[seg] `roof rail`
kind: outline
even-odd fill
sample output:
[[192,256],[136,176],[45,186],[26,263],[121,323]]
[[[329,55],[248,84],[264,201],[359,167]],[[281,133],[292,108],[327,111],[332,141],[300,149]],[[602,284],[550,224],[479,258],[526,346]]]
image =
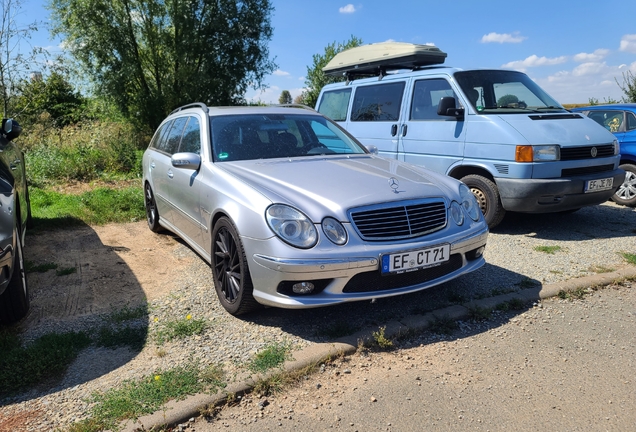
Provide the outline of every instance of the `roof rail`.
[[202,109],[207,113],[209,110],[207,105],[203,103],[199,102],[194,102],[196,103],[190,103],[175,109],[169,114],[173,114],[180,111],[185,109],[190,108],[198,107]]
[[317,111],[313,108],[309,106],[302,104],[297,103],[294,103],[290,104],[274,104],[271,106],[281,107],[300,108],[307,109],[315,112]]

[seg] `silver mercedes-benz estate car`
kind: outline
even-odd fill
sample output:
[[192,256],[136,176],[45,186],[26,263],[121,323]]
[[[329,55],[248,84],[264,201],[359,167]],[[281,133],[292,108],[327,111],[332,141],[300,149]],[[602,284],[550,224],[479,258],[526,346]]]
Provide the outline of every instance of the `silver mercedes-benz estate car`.
[[307,308],[398,295],[429,288],[480,268],[484,263],[483,254],[489,230],[469,188],[455,179],[395,160],[382,158],[363,146],[331,120],[309,109],[289,107],[210,107],[197,103],[176,109],[160,125],[143,157],[143,177],[148,225],[153,232],[166,228],[175,233],[211,264],[214,284],[220,302],[229,313],[238,315],[264,305],[286,308]]

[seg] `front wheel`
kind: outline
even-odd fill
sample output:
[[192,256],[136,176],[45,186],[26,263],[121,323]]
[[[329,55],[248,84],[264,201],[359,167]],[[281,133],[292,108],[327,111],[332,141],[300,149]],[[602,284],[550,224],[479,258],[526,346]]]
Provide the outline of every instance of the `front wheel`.
[[489,228],[491,229],[498,225],[504,218],[506,211],[502,205],[499,192],[495,183],[488,178],[478,175],[467,175],[460,180],[468,186],[475,197],[487,223]]
[[0,297],[0,322],[7,324],[11,324],[17,322],[26,315],[29,309],[30,303],[27,280],[23,251],[22,237],[20,235],[20,230],[16,226],[14,229],[15,246],[13,267],[13,272],[8,286]]
[[232,315],[241,315],[252,311],[260,307],[252,295],[253,287],[246,257],[237,232],[230,220],[222,216],[215,224],[212,234],[212,269],[214,285],[221,305]]
[[636,207],[636,165],[630,164],[623,164],[618,167],[625,170],[626,174],[624,181],[612,197],[612,199],[615,203],[631,207]]

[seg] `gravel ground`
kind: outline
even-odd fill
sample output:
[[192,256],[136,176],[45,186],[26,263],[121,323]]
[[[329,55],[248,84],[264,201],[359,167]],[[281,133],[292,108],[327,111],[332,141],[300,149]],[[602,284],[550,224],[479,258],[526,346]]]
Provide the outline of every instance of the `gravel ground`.
[[[501,225],[490,234],[486,254],[487,265],[473,273],[441,286],[410,295],[369,302],[362,302],[309,310],[286,310],[270,308],[245,317],[235,318],[226,313],[215,298],[208,265],[184,245],[174,249],[175,258],[181,256],[194,257],[190,268],[173,275],[175,290],[149,302],[149,314],[137,323],[149,327],[148,342],[143,350],[89,348],[81,354],[58,384],[51,388],[37,389],[8,400],[0,401],[0,431],[9,430],[43,431],[63,428],[87,415],[87,398],[95,391],[104,391],[128,379],[135,379],[196,360],[203,366],[210,364],[222,364],[229,377],[241,370],[254,353],[273,342],[287,343],[298,349],[314,343],[332,340],[334,331],[344,326],[352,330],[381,325],[389,320],[410,314],[423,313],[456,303],[602,272],[627,265],[620,252],[636,252],[636,211],[608,203],[565,215],[523,215],[509,214]],[[163,344],[158,347],[152,336],[165,321],[183,318],[189,314],[208,323],[202,335]],[[42,321],[25,330],[24,339],[29,340],[45,332],[94,328],[101,323],[101,316],[89,314],[72,320]],[[562,249],[551,254],[534,250],[538,246],[558,246]],[[21,428],[13,428],[15,418],[21,418]]]

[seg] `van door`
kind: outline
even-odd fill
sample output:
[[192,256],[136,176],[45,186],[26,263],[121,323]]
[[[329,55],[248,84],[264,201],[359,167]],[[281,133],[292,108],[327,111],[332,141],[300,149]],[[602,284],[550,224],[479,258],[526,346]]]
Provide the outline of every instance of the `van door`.
[[398,133],[401,109],[407,80],[395,80],[388,82],[381,82],[377,84],[356,86],[350,116],[347,125],[347,130],[363,144],[376,146],[380,155],[386,157],[396,159],[398,154]]
[[466,131],[466,122],[452,117],[437,115],[437,108],[442,97],[450,96],[458,100],[457,94],[445,78],[440,77],[436,78],[413,79],[407,102],[408,109],[405,118],[404,125],[399,136],[401,152],[398,158],[407,162],[423,166],[439,173],[447,174],[453,165],[463,160],[464,146]]

